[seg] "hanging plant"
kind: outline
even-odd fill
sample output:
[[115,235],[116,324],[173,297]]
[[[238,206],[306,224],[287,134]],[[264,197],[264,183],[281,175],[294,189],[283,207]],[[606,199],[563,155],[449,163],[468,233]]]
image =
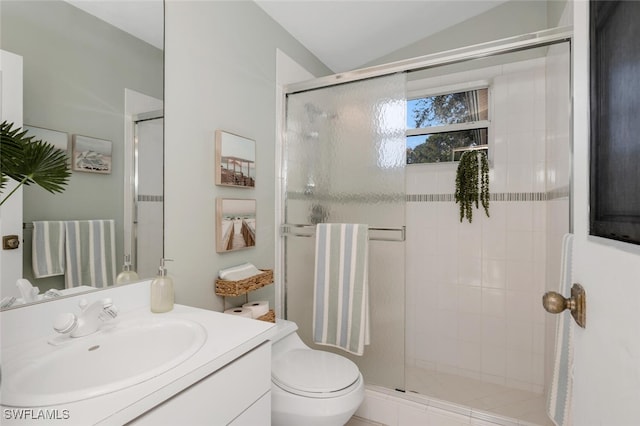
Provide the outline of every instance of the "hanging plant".
[[5,121],[0,124],[0,192],[3,191],[9,177],[19,183],[13,190],[0,201],[0,206],[22,185],[28,185],[34,183],[51,193],[63,192],[70,176],[66,153],[50,144],[41,140],[33,140],[34,136],[26,136],[27,131],[19,128],[12,130],[13,124]]
[[457,168],[455,200],[459,204],[460,214],[460,223],[466,217],[471,224],[473,215],[473,203],[477,209],[481,203],[488,218],[489,216],[489,170],[487,154],[483,151],[467,151],[462,154]]

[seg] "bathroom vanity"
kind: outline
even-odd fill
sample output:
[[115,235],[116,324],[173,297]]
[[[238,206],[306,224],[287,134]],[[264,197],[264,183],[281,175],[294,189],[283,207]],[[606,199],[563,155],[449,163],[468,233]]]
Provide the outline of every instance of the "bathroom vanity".
[[[171,312],[153,315],[149,309],[149,281],[1,312],[0,321],[2,332],[2,381],[0,387],[2,425],[43,424],[43,419],[67,425],[173,425],[177,424],[242,425],[270,425],[270,392],[271,344],[268,340],[271,323],[178,305]],[[109,297],[121,311],[116,318],[103,324],[97,333],[78,338],[56,335],[51,326],[56,317],[62,313],[78,311],[78,302],[84,298],[90,303]]]

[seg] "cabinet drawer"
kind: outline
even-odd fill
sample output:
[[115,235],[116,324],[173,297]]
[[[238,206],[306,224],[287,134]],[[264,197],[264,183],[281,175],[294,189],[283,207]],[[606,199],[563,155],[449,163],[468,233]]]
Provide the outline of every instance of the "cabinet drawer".
[[156,426],[161,425],[227,425],[265,395],[269,395],[271,383],[271,344],[267,342],[249,352],[227,365],[196,383],[134,420],[131,424]]
[[231,422],[228,426],[270,426],[271,422],[271,392],[264,395],[250,407],[238,417]]

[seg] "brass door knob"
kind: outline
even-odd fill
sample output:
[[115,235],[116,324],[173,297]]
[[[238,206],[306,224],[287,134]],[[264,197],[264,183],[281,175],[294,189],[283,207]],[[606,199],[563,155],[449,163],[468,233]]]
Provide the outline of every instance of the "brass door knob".
[[542,303],[545,310],[550,313],[558,314],[567,309],[571,311],[571,314],[580,327],[585,328],[586,324],[586,294],[583,287],[579,284],[573,284],[571,291],[571,297],[567,298],[556,292],[551,291],[544,294],[542,298]]

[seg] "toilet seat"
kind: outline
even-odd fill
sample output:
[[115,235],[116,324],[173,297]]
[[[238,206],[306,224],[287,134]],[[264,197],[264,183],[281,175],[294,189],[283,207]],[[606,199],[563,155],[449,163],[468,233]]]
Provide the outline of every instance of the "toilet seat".
[[340,396],[351,391],[351,386],[358,381],[361,376],[357,366],[351,361],[341,356],[329,352],[306,349],[294,349],[283,354],[273,361],[272,368],[272,381],[279,387],[286,391],[297,395],[315,398],[328,398]]

